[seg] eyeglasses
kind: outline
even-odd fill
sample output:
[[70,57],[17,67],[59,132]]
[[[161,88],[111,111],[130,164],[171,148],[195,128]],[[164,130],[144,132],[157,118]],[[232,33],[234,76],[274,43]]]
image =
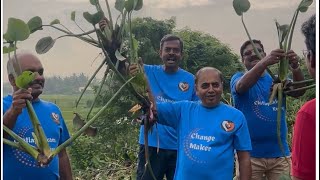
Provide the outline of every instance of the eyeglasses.
[[304,58],[309,58],[307,57],[311,54],[311,50],[302,50],[302,51]]
[[[243,56],[251,56],[254,52],[254,50],[248,50],[249,51],[245,51],[243,54]],[[264,51],[260,48],[257,48],[258,52],[261,53]]]

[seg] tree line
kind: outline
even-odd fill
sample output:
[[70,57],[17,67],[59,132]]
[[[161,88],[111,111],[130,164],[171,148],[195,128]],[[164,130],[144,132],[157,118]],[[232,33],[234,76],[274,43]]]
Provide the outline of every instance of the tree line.
[[[44,94],[46,95],[59,94],[64,95],[79,94],[81,93],[81,89],[85,86],[89,79],[90,78],[83,73],[77,74],[73,73],[72,75],[64,77],[59,76],[45,77],[46,79],[44,89]],[[11,93],[12,92],[12,88],[9,82],[5,82],[4,84],[3,82],[3,94],[4,96]],[[93,79],[94,82],[98,81],[97,79]],[[89,91],[86,93],[90,93],[90,90]],[[92,91],[91,91],[92,94],[94,92]]]

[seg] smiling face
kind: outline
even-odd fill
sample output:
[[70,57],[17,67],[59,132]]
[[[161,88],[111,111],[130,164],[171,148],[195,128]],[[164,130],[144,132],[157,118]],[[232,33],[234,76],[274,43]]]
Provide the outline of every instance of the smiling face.
[[182,52],[179,40],[171,40],[167,41],[164,41],[159,53],[161,58],[163,62],[165,67],[165,71],[172,72],[174,72],[178,70],[179,64],[182,58]]
[[221,74],[218,70],[214,68],[206,67],[207,68],[203,68],[197,73],[196,90],[197,96],[201,99],[202,103],[202,105],[209,108],[217,106],[220,102],[222,93],[223,93],[223,84],[221,76]]
[[[242,60],[242,61],[246,68],[248,70],[252,69],[260,60],[258,56],[254,53],[254,49],[251,43],[247,45],[243,51]],[[258,52],[260,53],[262,57],[266,57],[264,56],[266,55],[259,43],[254,43],[256,48],[257,48]]]
[[[28,71],[35,72],[36,74],[35,79],[30,83],[28,88],[32,88],[32,95],[34,100],[36,100],[43,91],[45,80],[44,76],[43,75],[44,69],[39,59],[35,56],[31,54],[22,54],[17,56],[20,63],[21,69],[23,71]],[[15,83],[11,82],[11,84],[13,83],[15,92],[17,89],[18,91],[18,87],[15,86]],[[9,81],[14,81],[14,79],[10,78],[13,79]]]

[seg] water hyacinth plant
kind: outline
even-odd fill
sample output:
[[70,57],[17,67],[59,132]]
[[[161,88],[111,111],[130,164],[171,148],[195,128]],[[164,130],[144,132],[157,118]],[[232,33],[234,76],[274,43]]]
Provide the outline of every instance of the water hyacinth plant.
[[[268,68],[267,70],[273,79],[273,85],[271,95],[269,101],[270,104],[274,99],[277,94],[278,105],[277,116],[277,131],[278,143],[283,154],[285,155],[280,136],[280,131],[281,109],[283,101],[283,97],[287,94],[294,91],[298,91],[315,87],[315,84],[307,86],[300,88],[293,89],[293,86],[298,85],[304,85],[307,83],[313,82],[313,80],[307,80],[299,82],[292,82],[288,81],[288,77],[289,61],[285,56],[284,59],[281,59],[278,65],[278,70],[277,77],[273,75],[273,74]],[[309,6],[313,3],[313,0],[301,0],[297,8],[294,12],[291,22],[288,24],[281,25],[276,21],[275,21],[278,34],[278,38],[279,48],[287,52],[291,49],[291,45],[295,26],[299,13],[302,12],[302,13],[307,11]],[[250,9],[250,4],[249,0],[233,0],[233,6],[235,11],[237,15],[241,16],[241,20],[244,27],[246,33],[254,49],[255,54],[261,59],[263,59],[261,55],[258,51],[254,44],[247,28],[244,22],[244,13]],[[282,176],[282,179],[286,179],[291,177]],[[287,161],[289,163],[288,158]]]
[[[91,5],[95,6],[97,12],[92,14],[88,12],[83,12],[83,17],[94,28],[86,33],[82,29],[76,22],[76,11],[71,12],[71,20],[78,26],[82,33],[76,34],[72,32],[57,19],[48,24],[43,24],[42,19],[38,16],[32,18],[26,23],[19,19],[9,18],[7,31],[3,36],[5,40],[3,50],[11,59],[11,53],[16,54],[17,45],[17,41],[23,41],[28,39],[29,35],[45,28],[52,28],[65,34],[55,38],[48,36],[40,39],[35,47],[38,54],[43,54],[47,52],[54,46],[56,41],[61,38],[70,37],[77,38],[95,47],[100,48],[105,57],[97,69],[89,80],[84,90],[77,101],[76,106],[77,107],[85,91],[100,70],[105,66],[105,71],[104,76],[98,89],[95,100],[99,95],[107,77],[110,72],[118,76],[118,78],[123,84],[119,89],[99,111],[90,119],[90,114],[95,103],[93,103],[85,121],[76,111],[75,113],[74,124],[79,129],[72,137],[51,152],[44,133],[30,102],[27,102],[27,107],[34,129],[34,137],[37,148],[30,145],[8,128],[4,127],[5,132],[15,139],[14,142],[4,138],[4,143],[27,152],[38,161],[40,165],[48,164],[52,159],[56,155],[64,148],[71,144],[76,138],[85,133],[89,135],[95,135],[89,129],[96,131],[91,125],[111,103],[119,94],[122,90],[126,87],[138,101],[141,107],[134,111],[143,111],[142,113],[147,113],[150,106],[150,102],[146,93],[147,85],[142,68],[140,73],[133,77],[124,77],[122,71],[125,67],[127,63],[138,63],[138,43],[131,31],[131,23],[132,13],[141,9],[143,5],[143,0],[116,0],[114,7],[119,13],[117,19],[113,19],[108,1],[109,0],[105,0],[108,13],[106,17],[98,0],[89,0]],[[21,88],[26,88],[31,81],[35,78],[33,72],[21,72],[21,67],[20,70],[13,69],[16,75],[15,77],[17,85]],[[148,153],[148,130],[150,129],[149,120],[144,121],[145,129],[146,165],[153,175],[149,162]],[[103,20],[108,24],[103,29],[97,28],[97,24]],[[129,42],[128,48],[125,42]]]

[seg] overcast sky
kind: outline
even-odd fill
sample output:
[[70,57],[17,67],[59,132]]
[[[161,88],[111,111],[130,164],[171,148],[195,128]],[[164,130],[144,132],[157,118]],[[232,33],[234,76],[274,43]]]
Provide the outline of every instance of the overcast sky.
[[[138,12],[133,13],[133,17],[151,17],[157,19],[167,19],[175,15],[177,22],[177,30],[187,26],[193,30],[199,30],[212,35],[216,37],[224,43],[229,45],[234,52],[238,54],[241,45],[247,38],[239,16],[237,16],[232,7],[232,0],[144,0],[144,7]],[[26,22],[31,18],[37,15],[41,17],[44,24],[48,24],[55,19],[59,19],[64,25],[78,33],[80,32],[70,19],[70,13],[75,10],[76,12],[76,21],[86,30],[91,30],[91,25],[87,24],[82,17],[83,12],[88,11],[93,13],[95,10],[94,6],[90,5],[89,0],[4,0],[2,8],[3,16],[3,31],[7,30],[7,18],[12,17],[21,19]],[[44,66],[46,76],[50,76],[57,75],[64,76],[83,72],[90,77],[101,61],[101,57],[94,61],[100,51],[96,48],[81,41],[73,38],[64,38],[58,40],[53,48],[47,53],[39,56]],[[277,34],[275,26],[274,19],[277,19],[280,24],[290,23],[294,11],[300,0],[251,0],[251,8],[245,15],[245,21],[252,37],[262,40],[264,44],[267,53],[277,47]],[[316,12],[316,4],[314,2],[308,12],[299,14],[298,20],[296,25],[292,48],[297,54],[302,55],[302,50],[305,49],[303,38],[300,31],[301,24],[309,17]],[[36,43],[41,37],[50,36],[54,38],[59,35],[56,31],[46,28],[45,31],[39,31],[31,35],[29,39],[18,44],[18,48],[34,52],[34,48]],[[100,0],[101,5],[105,10],[105,0]],[[4,81],[7,81],[5,67],[4,69]],[[7,56],[4,56],[4,65],[7,61]],[[113,8],[114,0],[109,2]]]

